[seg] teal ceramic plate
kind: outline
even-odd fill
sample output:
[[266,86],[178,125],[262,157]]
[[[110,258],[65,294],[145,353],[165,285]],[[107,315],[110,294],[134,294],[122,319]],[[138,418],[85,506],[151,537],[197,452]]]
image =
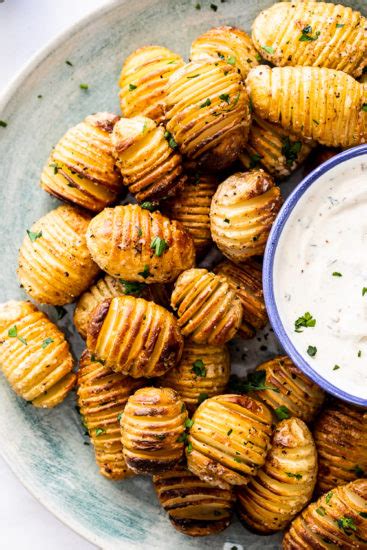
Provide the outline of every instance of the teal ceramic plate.
[[[211,9],[209,0],[201,1],[201,10],[195,9],[196,0],[140,0],[135,2],[116,1],[86,18],[45,48],[14,81],[0,103],[0,119],[8,121],[8,127],[0,129],[1,186],[0,217],[0,301],[25,297],[16,281],[17,252],[26,230],[38,218],[58,204],[38,187],[38,181],[41,170],[51,148],[69,127],[77,123],[90,113],[103,110],[119,112],[117,81],[122,61],[131,51],[142,45],[156,43],[164,45],[187,57],[191,41],[202,32],[215,25],[228,24],[240,26],[249,31],[256,13],[273,2],[266,0],[232,0],[212,2],[219,7],[216,12]],[[61,520],[90,541],[105,549],[164,550],[180,547],[187,549],[225,549],[267,550],[280,548],[280,536],[258,537],[248,532],[237,522],[220,535],[197,539],[187,538],[175,531],[158,505],[150,480],[142,477],[115,484],[98,475],[91,446],[83,445],[87,440],[75,407],[75,395],[54,410],[37,410],[15,396],[4,380],[0,377],[0,437],[1,453],[24,484],[39,500]],[[231,345],[236,372],[243,373],[279,350],[271,332],[267,331],[250,342],[236,341]],[[76,356],[80,355],[83,343],[72,330],[70,311],[59,324],[71,342]],[[88,92],[79,88],[80,83],[89,83]],[[360,8],[367,5],[365,1],[353,3]],[[50,307],[48,312],[54,320],[55,314]],[[72,60],[73,66],[66,65],[65,60]],[[300,174],[293,179],[293,184],[301,178]]]

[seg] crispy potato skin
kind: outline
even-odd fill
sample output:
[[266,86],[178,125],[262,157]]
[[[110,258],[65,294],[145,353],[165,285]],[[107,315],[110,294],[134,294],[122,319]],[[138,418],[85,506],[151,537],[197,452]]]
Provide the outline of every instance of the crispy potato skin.
[[363,111],[363,106],[367,101],[367,86],[359,83],[350,76],[340,71],[325,68],[311,67],[276,67],[272,69],[267,66],[262,65],[250,71],[246,81],[249,94],[251,98],[255,114],[273,123],[279,123],[288,132],[293,133],[305,140],[313,140],[327,146],[336,147],[350,147],[367,142],[367,112]]
[[264,465],[246,486],[238,488],[237,492],[239,517],[246,526],[260,534],[270,534],[284,529],[287,525],[304,507],[310,501],[315,486],[317,473],[317,455],[315,445],[311,433],[304,422],[297,418],[290,418],[279,423],[272,436],[271,449],[268,454]]
[[242,30],[238,28],[229,26],[221,26],[209,30],[201,35],[192,43],[190,53],[190,60],[196,62],[208,61],[215,62],[223,60],[239,70],[244,81],[249,71],[259,64],[258,57],[259,57],[250,37]]
[[68,344],[62,332],[50,321],[46,315],[29,302],[21,301],[10,301],[0,305],[0,367],[11,387],[17,394],[37,407],[44,408],[51,408],[61,403],[75,383],[75,375],[72,371],[73,361]]
[[242,305],[224,277],[209,272],[205,269],[194,268],[183,272],[177,280],[171,298],[171,306],[177,312],[179,326],[183,335],[200,344],[208,344],[221,345],[234,337],[240,325],[242,317]]
[[166,91],[167,81],[171,74],[185,64],[182,58],[165,47],[152,45],[140,48],[133,52],[125,61],[123,65],[119,80],[119,85],[121,89],[119,94],[122,113],[126,117],[132,117],[138,115],[149,117],[158,123],[163,121],[164,115],[163,103]]
[[252,29],[252,39],[257,49],[265,59],[277,66],[310,66],[323,67],[343,71],[355,77],[360,76],[367,63],[367,21],[358,11],[354,11],[349,7],[330,3],[310,1],[300,2],[280,2],[261,12],[254,21]]
[[314,437],[317,448],[319,460],[319,471],[317,483],[317,491],[322,494],[336,486],[342,485],[359,477],[367,475],[367,412],[351,405],[336,400],[324,410],[318,418],[314,428]]
[[174,528],[186,535],[195,537],[200,536],[205,536],[218,533],[228,527],[231,521],[232,511],[235,498],[232,489],[222,489],[211,486],[193,475],[186,467],[178,465],[172,470],[153,476],[154,487],[161,505],[167,513]]
[[128,466],[137,473],[145,473],[156,474],[173,468],[182,457],[184,448],[184,441],[185,423],[187,419],[187,412],[183,402],[177,393],[169,388],[157,388],[150,387],[137,390],[129,399],[121,418],[121,431],[124,456]]
[[268,320],[263,294],[262,283],[262,267],[260,262],[252,258],[238,265],[228,261],[224,261],[217,265],[214,270],[215,273],[224,276],[227,280],[230,287],[241,301],[243,312],[242,320],[239,330],[239,335],[245,339],[254,337],[257,329],[264,328]]
[[257,399],[265,402],[269,408],[275,410],[280,407],[284,406],[288,409],[290,414],[299,418],[308,424],[314,420],[322,405],[325,397],[324,391],[304,375],[294,364],[288,356],[278,356],[273,359],[259,365],[256,370],[259,371],[265,371],[265,384],[269,386],[277,388],[278,392],[269,389],[257,391],[255,395]]
[[230,357],[228,349],[225,345],[217,345],[199,344],[185,340],[182,357],[179,364],[167,372],[161,380],[162,385],[175,389],[179,393],[187,408],[190,412],[194,412],[198,405],[202,396],[210,397],[222,394],[228,384],[230,373]]
[[221,61],[216,64],[202,61],[189,63],[174,73],[169,79],[165,101],[166,107],[166,128],[173,136],[181,151],[188,159],[213,172],[226,168],[236,160],[247,140],[251,117],[250,113],[248,96],[239,74],[231,65]]
[[183,346],[183,339],[174,316],[163,307],[143,299],[130,296],[118,296],[99,303],[91,316],[87,331],[87,346],[89,351],[113,370],[135,378],[160,376],[177,364],[181,357]]
[[282,204],[280,189],[274,183],[273,178],[260,169],[242,173],[238,172],[232,175],[220,184],[213,198],[210,211],[211,232],[213,239],[223,254],[236,263],[243,261],[252,256],[263,254],[271,227]]
[[110,138],[112,130],[119,117],[110,113],[98,113],[87,117],[84,121],[69,129],[52,151],[44,167],[41,177],[40,185],[44,190],[60,199],[80,206],[97,213],[116,200],[118,192],[122,186],[121,178],[115,167]]
[[88,214],[71,206],[64,205],[52,210],[32,225],[31,230],[38,237],[32,241],[29,235],[25,236],[19,252],[18,267],[17,273],[20,282],[26,292],[34,299],[41,303],[53,305],[64,305],[72,302],[91,285],[100,270],[94,262],[86,245],[85,234],[91,218]]
[[189,470],[211,485],[226,489],[233,485],[246,485],[251,477],[256,474],[258,469],[263,466],[269,445],[272,417],[270,412],[265,405],[245,395],[235,395],[229,394],[216,396],[206,400],[198,407],[193,417],[194,425],[190,428],[189,445],[186,451]]
[[[174,281],[182,271],[193,266],[195,262],[195,251],[194,244],[190,236],[178,222],[170,220],[158,212],[151,212],[136,205],[127,205],[106,209],[91,220],[87,232],[87,244],[91,254],[98,265],[111,276],[131,281],[144,283],[167,282]],[[156,238],[163,240],[168,247],[158,257],[157,249],[151,248]]]
[[336,488],[324,495],[315,502],[310,504],[291,524],[284,537],[282,549],[287,550],[307,550],[312,548],[316,550],[339,549],[367,549],[367,479],[361,479]]
[[138,380],[116,373],[96,360],[92,360],[90,353],[86,349],[82,354],[79,363],[79,370],[77,376],[77,387],[78,405],[83,419],[83,423],[87,429],[94,447],[97,464],[102,475],[111,479],[123,479],[134,474],[126,465],[121,441],[120,426],[118,419],[124,408],[129,396],[145,383],[143,379]]
[[153,120],[142,116],[138,116],[131,118],[122,118],[115,126],[111,136],[113,152],[117,165],[121,172],[124,183],[139,202],[161,199],[174,194],[185,184],[186,177],[183,173],[182,160],[181,155],[169,145],[170,141],[165,138],[165,131],[163,126],[157,126]]

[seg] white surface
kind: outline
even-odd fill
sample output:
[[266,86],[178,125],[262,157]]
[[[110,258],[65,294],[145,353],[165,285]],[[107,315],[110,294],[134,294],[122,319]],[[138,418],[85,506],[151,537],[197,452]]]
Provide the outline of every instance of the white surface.
[[[99,6],[108,3],[108,0],[0,0],[0,69],[1,73],[0,94],[14,76],[36,51],[40,49],[56,35],[79,19]],[[8,466],[0,457],[0,548],[6,550],[65,550],[92,550],[96,548],[61,523],[29,494],[13,474]]]

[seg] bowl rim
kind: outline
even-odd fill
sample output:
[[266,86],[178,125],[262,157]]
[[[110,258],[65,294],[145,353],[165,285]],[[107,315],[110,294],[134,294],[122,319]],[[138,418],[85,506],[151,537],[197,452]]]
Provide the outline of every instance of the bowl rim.
[[348,160],[362,156],[367,154],[367,144],[363,144],[342,152],[322,163],[302,180],[286,199],[271,229],[264,254],[263,267],[263,288],[265,303],[270,323],[282,347],[299,369],[324,390],[342,400],[363,407],[367,407],[367,399],[355,396],[328,381],[315,370],[298,352],[285,330],[276,303],[274,291],[274,261],[280,237],[293,210],[306,191],[323,175],[332,169]]

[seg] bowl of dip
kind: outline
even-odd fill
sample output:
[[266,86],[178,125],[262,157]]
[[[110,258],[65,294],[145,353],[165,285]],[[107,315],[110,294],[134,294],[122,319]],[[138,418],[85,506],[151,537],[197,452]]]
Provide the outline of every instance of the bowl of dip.
[[264,296],[270,322],[283,348],[297,366],[310,378],[330,394],[354,404],[367,407],[367,144],[344,151],[328,160],[313,171],[298,185],[286,200],[271,230],[264,257],[263,272]]

